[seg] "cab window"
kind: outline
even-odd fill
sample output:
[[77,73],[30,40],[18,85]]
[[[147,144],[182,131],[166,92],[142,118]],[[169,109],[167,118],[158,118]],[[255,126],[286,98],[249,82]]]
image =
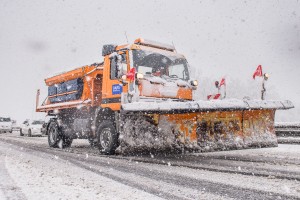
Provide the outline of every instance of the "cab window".
[[126,55],[125,53],[117,56],[113,56],[110,60],[110,79],[113,80],[118,79],[121,73],[122,74],[126,74],[127,72],[127,68]]

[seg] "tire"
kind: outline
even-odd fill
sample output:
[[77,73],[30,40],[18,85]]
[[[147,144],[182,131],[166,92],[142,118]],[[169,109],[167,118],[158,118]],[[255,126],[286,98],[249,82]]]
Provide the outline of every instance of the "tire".
[[54,148],[58,148],[59,146],[59,142],[62,138],[62,134],[58,124],[56,121],[51,121],[47,130],[48,139],[48,143],[50,147]]
[[12,133],[13,131],[14,130],[10,130],[9,133]]
[[31,129],[29,129],[28,132],[28,137],[32,137]]
[[24,136],[23,132],[22,134],[22,129],[20,129],[20,136]]
[[101,153],[106,154],[110,154],[108,155],[114,154],[116,149],[118,145],[118,135],[115,128],[114,124],[110,121],[106,120],[104,120],[100,125],[97,130],[98,147],[100,152]]

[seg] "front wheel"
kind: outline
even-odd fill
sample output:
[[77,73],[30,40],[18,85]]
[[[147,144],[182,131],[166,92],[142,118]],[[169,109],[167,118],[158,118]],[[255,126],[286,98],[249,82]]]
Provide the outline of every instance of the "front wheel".
[[114,124],[111,121],[105,120],[100,125],[97,130],[98,143],[98,147],[101,153],[108,154],[114,154],[116,149],[118,145],[118,135],[115,128]]

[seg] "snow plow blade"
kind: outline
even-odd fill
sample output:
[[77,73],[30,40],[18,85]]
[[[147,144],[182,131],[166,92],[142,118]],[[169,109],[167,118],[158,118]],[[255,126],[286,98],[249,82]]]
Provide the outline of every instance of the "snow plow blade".
[[138,102],[123,104],[121,111],[122,122],[119,140],[120,144],[118,151],[123,153],[133,151],[163,151],[167,150],[196,151],[209,151],[263,147],[270,147],[278,145],[274,127],[274,123],[275,111],[289,109],[294,107],[290,101],[271,101],[249,100],[240,100],[233,99],[229,100],[198,101],[182,102]]

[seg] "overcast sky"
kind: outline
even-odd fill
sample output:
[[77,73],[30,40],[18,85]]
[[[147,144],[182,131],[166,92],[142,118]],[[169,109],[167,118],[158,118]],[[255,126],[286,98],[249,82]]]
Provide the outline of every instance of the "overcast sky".
[[[73,1],[67,0],[49,1],[34,0],[28,1],[0,0],[0,90],[1,94],[0,103],[0,115],[8,115],[20,122],[27,118],[39,118],[44,115],[36,115],[34,111],[36,89],[40,88],[45,91],[44,78],[60,71],[101,61],[101,49],[103,44],[110,43],[122,44],[126,42],[125,32],[127,32],[129,42],[133,42],[135,38],[142,37],[168,43],[174,43],[178,52],[183,53],[187,58],[195,73],[193,75],[204,85],[200,85],[197,96],[204,97],[210,92],[213,81],[219,79],[225,75],[228,83],[228,97],[241,97],[247,95],[248,90],[258,90],[257,95],[252,98],[259,98],[259,80],[253,81],[251,76],[260,63],[263,67],[263,71],[272,74],[267,86],[270,90],[268,98],[289,99],[296,105],[296,109],[279,113],[278,121],[299,121],[300,109],[300,91],[299,87],[300,67],[300,3],[295,0],[285,0],[227,1],[223,0],[203,1],[172,0],[168,1],[119,1],[81,0]],[[47,94],[43,91],[41,99]]]

